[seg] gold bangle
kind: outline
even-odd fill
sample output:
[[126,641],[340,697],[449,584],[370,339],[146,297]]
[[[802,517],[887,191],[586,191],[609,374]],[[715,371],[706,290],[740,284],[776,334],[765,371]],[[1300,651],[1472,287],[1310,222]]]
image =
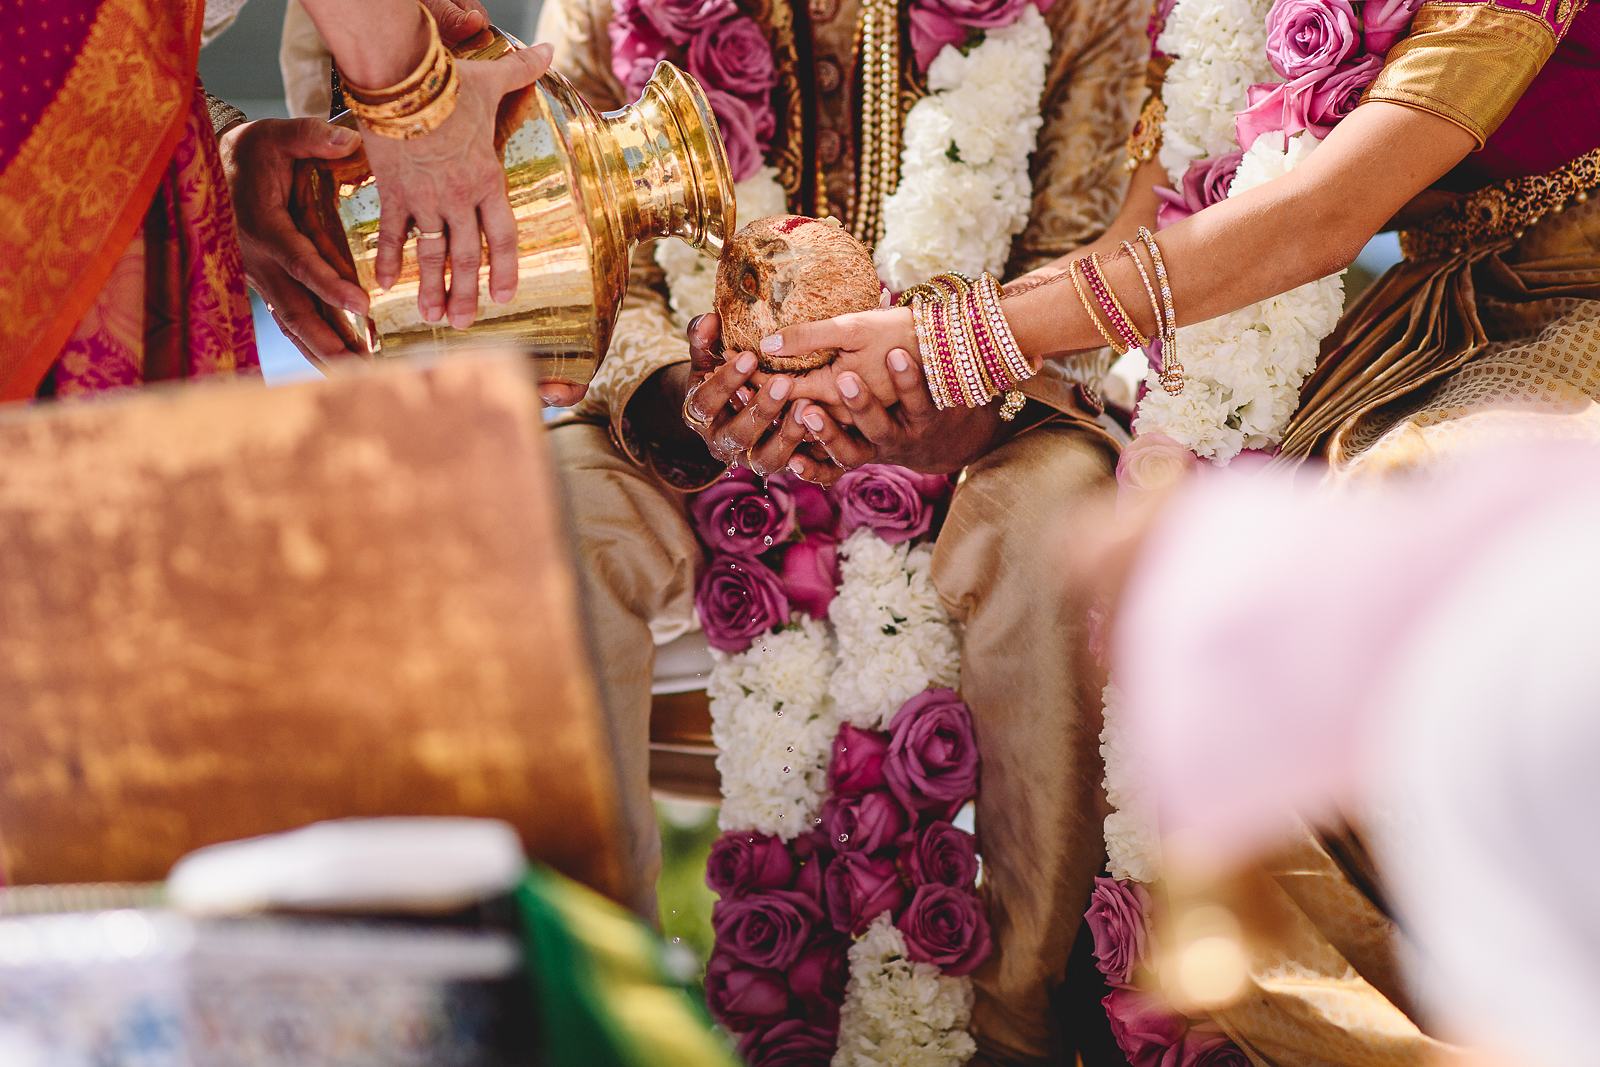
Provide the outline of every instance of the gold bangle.
[[419,1],[419,5],[429,39],[422,58],[414,69],[400,80],[390,86],[375,88],[362,87],[345,77],[341,77],[341,85],[346,97],[368,105],[378,105],[391,103],[401,97],[416,91],[434,68],[439,65],[440,53],[449,54],[444,47],[437,23],[429,9]]
[[1101,319],[1078,278],[1080,260],[1072,260],[1068,267],[1068,276],[1088,317],[1107,344],[1119,358],[1128,351],[1127,347],[1115,338]]
[[396,85],[376,90],[366,89],[344,82],[347,104],[371,133],[393,139],[408,140],[433,132],[450,117],[459,99],[460,77],[454,58],[442,43],[436,21],[424,6],[423,15],[430,37],[428,48],[420,66]]
[[1163,311],[1157,297],[1149,275],[1134,245],[1127,241],[1121,241],[1120,248],[1126,252],[1135,264],[1151,305],[1156,329],[1156,334],[1159,338],[1165,331],[1165,323]]
[[1170,395],[1181,395],[1184,385],[1184,369],[1178,357],[1177,326],[1172,294],[1169,280],[1161,253],[1153,235],[1148,228],[1140,226],[1136,234],[1150,255],[1163,303],[1164,319],[1161,336],[1162,346],[1162,367],[1159,380],[1164,390]]

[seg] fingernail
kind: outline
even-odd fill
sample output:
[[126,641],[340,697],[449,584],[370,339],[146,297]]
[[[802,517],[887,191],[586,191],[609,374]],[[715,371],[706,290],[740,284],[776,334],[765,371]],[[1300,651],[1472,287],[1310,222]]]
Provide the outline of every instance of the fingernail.
[[438,322],[442,315],[442,310],[437,307],[430,306],[422,308],[422,313],[424,320],[430,323]]
[[783,346],[783,340],[781,335],[772,335],[763,338],[760,343],[760,350],[768,354],[774,354],[781,350]]
[[540,43],[533,46],[534,53],[547,62],[552,59],[554,51],[553,45],[546,43]]
[[839,377],[838,386],[841,393],[846,399],[853,399],[860,395],[860,383],[854,375],[846,374]]
[[450,317],[450,322],[453,328],[461,331],[465,331],[473,324],[474,316],[470,314],[462,313]]
[[360,141],[359,135],[353,131],[337,126],[331,128],[328,136],[329,142],[333,147],[341,149],[353,149]]
[[541,396],[546,405],[551,406],[560,406],[560,402],[563,398],[561,394],[553,390],[541,391]]
[[491,291],[492,299],[498,304],[505,304],[510,302],[515,296],[515,289],[511,288],[498,288]]
[[704,313],[692,317],[688,322],[686,332],[692,335],[696,330],[699,324],[705,317]]
[[799,475],[803,473],[804,467],[803,461],[796,456],[788,462],[787,467],[794,474]]
[[742,404],[748,405],[755,395],[748,387],[740,387],[735,394]]
[[779,377],[773,379],[770,388],[770,394],[773,399],[778,400],[784,399],[789,393],[791,389],[791,383],[788,377]]
[[343,303],[344,310],[357,315],[364,315],[366,312],[366,307],[360,302],[350,298]]
[[908,355],[902,351],[897,349],[891,351],[888,355],[888,361],[892,369],[897,372],[904,372],[909,369],[910,363]]
[[754,354],[750,353],[744,353],[737,360],[735,366],[737,371],[742,374],[747,374],[753,371],[756,365],[756,358]]
[[819,432],[823,429],[824,423],[822,416],[818,411],[810,410],[801,418],[805,425],[813,432]]

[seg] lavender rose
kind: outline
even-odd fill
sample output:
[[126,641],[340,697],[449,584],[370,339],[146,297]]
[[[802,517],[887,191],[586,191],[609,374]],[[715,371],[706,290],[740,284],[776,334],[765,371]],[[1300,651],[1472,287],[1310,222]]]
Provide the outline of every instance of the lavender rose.
[[740,468],[732,477],[721,478],[694,497],[690,508],[697,530],[711,551],[752,558],[767,552],[774,544],[787,540],[796,528],[794,501],[786,488],[764,484],[747,469]]
[[937,818],[950,818],[978,792],[979,757],[969,710],[953,690],[933,688],[912,698],[898,711],[890,724],[890,745],[883,767],[888,786],[908,811],[930,814]]
[[912,960],[934,964],[950,977],[970,974],[987,959],[993,949],[990,930],[982,904],[974,892],[936,884],[918,887],[910,904],[898,920],[897,925],[905,937],[908,955]]
[[872,529],[886,542],[896,544],[911,540],[928,532],[933,521],[936,505],[948,496],[950,484],[943,476],[921,475],[900,467],[870,463],[844,474],[835,485],[835,494],[840,504],[842,533],[847,536],[859,528]]
[[1197,161],[1188,168],[1177,191],[1160,187],[1155,190],[1161,201],[1157,214],[1157,228],[1164,228],[1227,198],[1230,187],[1243,156],[1242,150],[1236,150],[1221,156]]
[[759,561],[719,555],[708,566],[699,583],[696,595],[696,609],[709,646],[725,652],[740,652],[747,648],[757,636],[789,621],[790,608],[778,576]]
[[821,913],[814,901],[802,893],[790,890],[778,890],[719,901],[713,908],[712,922],[718,944],[739,963],[761,969],[784,970],[792,964],[811,937]]
[[705,978],[705,989],[707,1005],[713,1016],[731,1030],[741,1031],[780,1019],[788,1012],[789,990],[783,973],[741,966],[730,954],[716,952],[709,962]]
[[915,886],[938,884],[960,889],[970,889],[974,884],[978,870],[975,839],[973,835],[956,827],[948,821],[933,821],[918,833],[914,832],[902,839],[901,861],[906,874]]
[[801,1019],[787,1019],[769,1028],[748,1033],[739,1043],[738,1052],[746,1067],[823,1067],[830,1062],[837,1042],[836,1031],[813,1025]]
[[788,972],[789,992],[803,1004],[808,1020],[829,1027],[836,1026],[839,1007],[843,1000],[848,977],[848,940],[835,936],[826,936],[807,947]]
[[1305,75],[1335,68],[1353,55],[1360,46],[1359,20],[1349,0],[1276,0],[1267,17],[1267,56],[1274,70],[1284,79],[1292,80]]
[[677,45],[687,44],[695,36],[706,31],[716,24],[738,15],[738,10],[733,0],[625,0],[624,11],[636,10],[639,17],[648,21],[661,36]]
[[818,619],[826,619],[829,607],[837,594],[840,578],[837,541],[819,535],[807,538],[790,546],[784,554],[781,569],[783,587],[792,607]]
[[833,796],[823,805],[822,816],[832,847],[841,852],[876,852],[893,843],[909,826],[905,810],[888,791],[875,791],[856,796]]
[[613,72],[630,98],[637,98],[660,60],[670,51],[671,46],[643,16],[638,3],[631,3],[619,8],[606,29],[611,45],[611,64]]
[[882,787],[886,782],[883,771],[883,765],[889,749],[889,737],[882,732],[863,730],[845,723],[834,740],[828,774],[829,791],[836,795],[857,795]]
[[760,26],[752,18],[740,16],[717,24],[693,37],[688,49],[688,70],[707,88],[719,89],[739,96],[758,99],[766,96],[776,83],[777,75],[771,48]]
[[775,837],[747,832],[730,832],[724,834],[712,845],[707,863],[706,880],[708,886],[721,897],[732,897],[755,891],[789,888],[794,880],[796,865],[787,846]]
[[[944,46],[964,42],[970,30],[999,28],[1009,25],[1019,17],[1028,0],[913,0],[910,15],[911,40],[918,69],[925,72]],[[1041,4],[1041,11],[1049,4]]]
[[777,485],[789,492],[794,502],[796,517],[801,530],[807,534],[823,534],[833,538],[837,530],[838,512],[831,493],[817,485],[806,482],[786,469],[768,480],[768,485]]
[[1133,990],[1115,989],[1101,1001],[1114,1038],[1131,1067],[1173,1067],[1174,1061],[1166,1058],[1167,1052],[1182,1041],[1187,1028],[1187,1021],[1169,1008],[1157,997]]
[[824,875],[826,899],[829,918],[836,932],[852,936],[860,936],[877,916],[885,912],[895,913],[905,902],[905,892],[893,859],[854,852],[839,854],[829,865]]
[[775,116],[770,105],[765,102],[755,103],[721,90],[707,88],[706,96],[715,116],[729,158],[730,174],[737,183],[757,173],[763,164],[763,154],[775,129]]
[[1136,969],[1147,956],[1149,940],[1147,917],[1150,902],[1148,892],[1138,884],[1101,877],[1096,879],[1086,919],[1094,944],[1093,952],[1099,968],[1111,986],[1129,988]]
[[1394,44],[1408,33],[1411,22],[1422,0],[1365,0],[1362,10],[1362,26],[1365,47],[1368,52],[1380,56],[1385,55]]
[[1142,494],[1163,491],[1175,485],[1200,462],[1194,453],[1166,434],[1152,432],[1138,435],[1123,451],[1118,460],[1116,474],[1119,489],[1125,492]]

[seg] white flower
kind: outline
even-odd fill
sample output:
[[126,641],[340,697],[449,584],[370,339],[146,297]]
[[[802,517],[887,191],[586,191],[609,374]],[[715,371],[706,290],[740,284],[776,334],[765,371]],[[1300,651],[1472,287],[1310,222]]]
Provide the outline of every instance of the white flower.
[[840,1018],[839,1043],[832,1067],[946,1067],[963,1064],[973,1056],[977,1048],[966,1030],[970,1024],[973,996],[970,980],[943,976],[935,966],[908,960],[904,938],[887,913],[877,917],[849,951],[849,979]]
[[1108,857],[1108,868],[1114,878],[1146,882],[1154,881],[1159,872],[1159,838],[1148,786],[1139,776],[1137,766],[1129,757],[1123,732],[1125,721],[1121,713],[1121,695],[1114,684],[1108,684],[1103,692],[1104,720],[1100,750],[1105,769],[1104,784],[1108,802],[1114,809],[1105,819],[1104,828]]

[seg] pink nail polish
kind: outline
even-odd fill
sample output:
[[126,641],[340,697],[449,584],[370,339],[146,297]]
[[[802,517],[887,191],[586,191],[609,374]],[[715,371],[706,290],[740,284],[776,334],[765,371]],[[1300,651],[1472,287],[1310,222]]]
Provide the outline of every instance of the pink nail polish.
[[847,399],[854,399],[861,394],[859,382],[853,375],[846,374],[838,379],[838,387],[841,394]]
[[788,469],[793,473],[797,475],[802,475],[804,468],[804,463],[798,458],[792,458],[787,465]]
[[813,432],[819,432],[823,429],[824,421],[822,417],[819,413],[813,411],[809,411],[804,415],[802,420],[809,429]]
[[773,399],[781,401],[788,395],[791,389],[791,383],[788,378],[779,376],[773,379],[770,388],[770,394]]
[[739,357],[735,366],[737,371],[742,374],[747,374],[754,370],[756,363],[756,357],[750,353],[745,353]]
[[892,350],[888,356],[888,361],[892,369],[897,372],[904,372],[909,369],[910,363],[907,354],[899,350]]

